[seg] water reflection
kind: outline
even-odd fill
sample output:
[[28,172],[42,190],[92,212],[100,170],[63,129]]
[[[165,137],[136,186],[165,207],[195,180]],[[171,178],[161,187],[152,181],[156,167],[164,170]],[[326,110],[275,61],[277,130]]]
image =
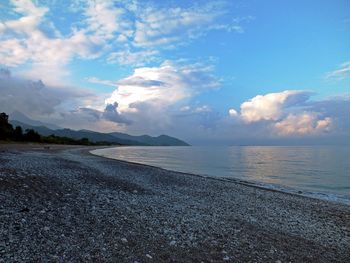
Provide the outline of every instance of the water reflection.
[[100,150],[94,152],[107,157],[151,165],[178,171],[212,176],[227,177],[269,184],[274,184],[299,189],[319,192],[334,193],[345,195],[350,195],[350,147],[338,147],[332,146],[308,147],[250,146],[240,147],[233,147],[119,147]]

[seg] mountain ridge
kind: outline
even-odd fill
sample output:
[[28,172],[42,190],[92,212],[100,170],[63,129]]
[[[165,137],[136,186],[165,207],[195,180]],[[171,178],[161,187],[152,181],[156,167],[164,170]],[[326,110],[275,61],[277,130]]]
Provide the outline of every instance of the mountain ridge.
[[58,129],[62,129],[62,128],[54,124],[41,122],[41,121],[34,120],[30,118],[24,114],[18,111],[13,111],[9,116],[10,121],[13,120],[29,125],[34,126],[44,126],[50,129],[54,129],[54,130]]
[[166,135],[161,135],[154,137],[148,135],[144,135],[136,136],[118,132],[104,133],[88,130],[74,130],[66,128],[55,129],[51,129],[43,125],[37,126],[29,124],[16,120],[12,118],[9,122],[14,126],[21,126],[23,130],[32,129],[36,131],[40,134],[44,136],[54,135],[64,137],[69,137],[74,139],[78,139],[87,138],[93,142],[101,142],[103,141],[111,143],[123,145],[144,146],[189,146],[189,144],[177,138]]

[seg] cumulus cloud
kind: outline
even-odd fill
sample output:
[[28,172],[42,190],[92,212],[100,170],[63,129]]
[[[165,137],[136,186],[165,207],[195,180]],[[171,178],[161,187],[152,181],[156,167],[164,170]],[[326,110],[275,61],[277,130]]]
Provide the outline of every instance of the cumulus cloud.
[[327,73],[326,76],[327,79],[342,80],[346,78],[350,77],[350,61],[349,61],[342,63],[339,67],[339,68],[333,71]]
[[241,104],[241,117],[244,121],[248,123],[253,122],[264,120],[278,120],[282,115],[284,109],[306,101],[309,97],[309,92],[294,90],[287,90],[282,92],[276,93],[271,93],[264,95],[258,95],[248,101]]
[[158,67],[145,67],[136,69],[132,75],[119,81],[118,82],[118,87],[106,101],[107,104],[119,103],[118,109],[122,112],[138,112],[138,106],[146,104],[151,107],[160,111],[183,100],[190,98],[206,90],[217,88],[219,84],[219,80],[212,75],[209,68],[203,65],[198,64],[192,65],[179,65],[169,61],[166,61]]
[[[214,118],[208,115],[214,116],[212,108],[208,105],[202,105],[197,102],[192,101],[196,96],[210,90],[217,89],[220,84],[220,80],[212,75],[212,68],[202,64],[186,64],[178,62],[165,61],[157,67],[143,67],[135,69],[133,73],[129,76],[112,83],[116,83],[116,89],[104,102],[112,109],[112,105],[117,105],[114,114],[120,123],[128,124],[127,131],[138,133],[141,131],[155,134],[179,131],[181,118],[181,123],[190,118],[198,125],[209,126],[209,120]],[[89,78],[103,84],[110,85],[110,81]]]
[[[278,138],[285,140],[292,138],[325,138],[325,136],[349,136],[350,126],[350,96],[334,97],[319,101],[311,100],[311,93],[302,91],[286,91],[256,96],[242,104],[249,102],[250,108],[241,107],[240,111],[231,109],[229,113],[230,117],[223,116],[210,105],[202,104],[196,99],[196,95],[209,90],[214,89],[218,86],[219,80],[213,77],[209,68],[203,65],[182,65],[170,62],[165,62],[158,67],[140,68],[128,77],[115,82],[116,88],[111,97],[106,94],[106,103],[90,94],[74,89],[70,90],[63,87],[58,88],[47,86],[41,81],[35,81],[11,76],[10,70],[0,69],[0,110],[10,113],[17,110],[26,114],[30,117],[45,122],[53,122],[58,126],[78,129],[82,128],[103,131],[123,131],[136,134],[145,133],[156,135],[162,133],[178,136],[184,139],[215,140],[232,141],[236,143],[248,142],[254,139],[258,143]],[[241,114],[247,109],[250,117],[248,122],[246,115]],[[102,105],[95,105],[96,101],[101,101]],[[260,112],[253,114],[254,110]]]
[[[330,112],[325,112],[319,107],[314,106],[319,102],[309,101],[311,94],[310,92],[298,90],[288,90],[280,92],[262,95],[258,95],[240,105],[240,114],[234,109],[229,109],[229,115],[242,121],[241,125],[250,125],[256,123],[261,123],[260,127],[270,127],[272,131],[282,136],[307,135],[318,134],[331,131],[333,121]],[[254,128],[259,127],[255,125]]]
[[118,104],[119,103],[115,102],[112,104],[107,104],[105,109],[102,115],[104,119],[114,122],[119,123],[130,124],[131,122],[119,113],[117,109],[118,109]]
[[231,108],[230,110],[229,108],[229,115],[232,117],[237,117],[238,115],[238,113],[235,109]]
[[274,124],[278,134],[285,136],[294,135],[309,135],[322,133],[329,132],[331,128],[332,120],[329,116],[322,119],[318,118],[317,113],[311,112],[304,112],[300,114],[290,114],[285,118],[278,122]]

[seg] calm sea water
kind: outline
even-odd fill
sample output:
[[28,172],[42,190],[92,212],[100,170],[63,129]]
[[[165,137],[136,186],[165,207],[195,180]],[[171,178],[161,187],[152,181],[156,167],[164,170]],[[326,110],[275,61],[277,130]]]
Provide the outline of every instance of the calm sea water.
[[350,146],[316,146],[304,147],[264,146],[233,146],[231,147],[118,147],[91,151],[95,154],[111,158],[139,163],[161,167],[166,169],[215,177],[222,177],[243,180],[266,186],[287,190],[301,191],[336,200],[341,199],[350,200]]

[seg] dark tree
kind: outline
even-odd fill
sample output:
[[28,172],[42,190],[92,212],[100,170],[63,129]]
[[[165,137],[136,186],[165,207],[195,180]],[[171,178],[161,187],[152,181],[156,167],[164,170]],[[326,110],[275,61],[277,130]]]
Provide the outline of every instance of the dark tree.
[[13,132],[13,139],[16,141],[22,141],[24,139],[23,136],[23,131],[21,126],[17,126]]
[[13,129],[12,125],[8,123],[8,116],[7,114],[3,112],[4,113],[0,113],[0,140],[4,140],[9,139],[12,137]]
[[41,141],[41,137],[39,133],[38,133],[32,129],[27,129],[25,134],[24,137],[26,141],[36,142],[40,142]]
[[89,139],[87,138],[83,138],[79,140],[80,144],[85,145],[89,145],[90,143]]

